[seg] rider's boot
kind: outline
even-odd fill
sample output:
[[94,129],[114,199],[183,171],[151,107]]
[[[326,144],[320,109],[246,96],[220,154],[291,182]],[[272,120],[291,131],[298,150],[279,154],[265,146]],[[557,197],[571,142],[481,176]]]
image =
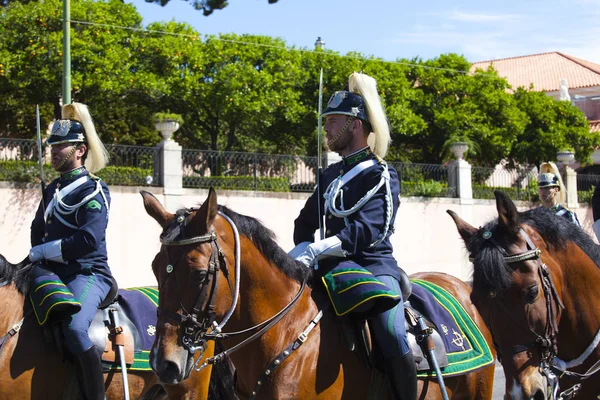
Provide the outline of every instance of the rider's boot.
[[86,400],[105,400],[105,395],[104,378],[102,370],[101,359],[95,347],[93,345],[91,348],[75,357],[75,363],[78,375],[84,396]]
[[416,367],[413,356],[412,351],[408,351],[406,354],[398,358],[393,358],[388,360],[384,360],[384,367],[391,389],[393,400],[417,400],[417,378]]

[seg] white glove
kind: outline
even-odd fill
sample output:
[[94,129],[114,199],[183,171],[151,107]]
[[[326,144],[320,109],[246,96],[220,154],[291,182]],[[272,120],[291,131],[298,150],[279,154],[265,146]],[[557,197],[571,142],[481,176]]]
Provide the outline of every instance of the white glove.
[[600,242],[600,219],[598,220],[597,220],[593,223],[592,227],[598,241]]
[[33,263],[44,259],[61,263],[65,263],[62,257],[61,240],[57,240],[36,246],[35,246],[30,249],[29,260]]
[[[319,260],[330,257],[346,257],[347,253],[342,248],[342,243],[336,235],[323,240],[308,244],[304,250],[300,254],[295,257],[296,260],[301,262],[308,267],[312,267],[315,263],[316,258]],[[296,247],[298,248],[303,244],[302,243]],[[293,252],[296,248],[292,250]]]
[[296,258],[305,251],[308,246],[312,244],[312,242],[306,241],[302,242],[296,246],[291,250],[288,253],[289,256],[295,259]]

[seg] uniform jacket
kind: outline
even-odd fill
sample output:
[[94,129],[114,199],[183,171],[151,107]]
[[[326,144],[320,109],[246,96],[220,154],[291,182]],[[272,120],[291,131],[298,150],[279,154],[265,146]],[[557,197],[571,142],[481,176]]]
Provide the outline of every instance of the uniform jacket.
[[[342,243],[342,249],[349,253],[348,258],[376,275],[391,275],[400,280],[399,267],[393,255],[393,249],[390,240],[399,203],[399,185],[397,173],[392,167],[388,166],[393,207],[391,226],[384,240],[373,247],[368,247],[374,242],[384,230],[386,215],[385,185],[360,209],[348,217],[348,227],[343,218],[338,218],[328,213],[325,217],[325,237],[337,235]],[[343,188],[344,209],[349,209],[371,189],[380,182],[383,167],[379,164],[361,172],[347,183]],[[295,221],[294,238],[295,245],[306,241],[315,242],[314,232],[318,229],[318,213],[317,190],[309,198]],[[365,158],[353,161],[346,165],[346,161],[354,159],[349,157],[340,162],[333,164],[324,170],[321,181],[321,196],[333,180],[340,175],[349,171],[360,162],[369,159],[375,159],[374,155],[370,153]],[[324,198],[321,198],[321,216],[324,212]],[[319,272],[324,273],[328,271],[322,271],[323,262],[321,262]]]
[[572,222],[578,226],[581,227],[580,223],[577,216],[574,212],[559,204],[556,204],[556,205],[552,207],[552,211],[555,212],[556,215],[561,216]]
[[44,222],[44,211],[52,200],[56,189],[61,189],[83,176],[91,177],[88,181],[63,198],[63,203],[70,205],[76,204],[95,191],[97,182],[99,181],[106,200],[110,206],[110,194],[107,185],[97,177],[91,176],[86,169],[82,167],[63,175],[55,180],[46,188],[43,199],[45,206],[43,210],[41,201],[31,227],[31,242],[32,246],[56,240],[62,239],[61,246],[62,256],[67,265],[57,262],[47,261],[48,268],[62,277],[75,273],[83,269],[93,268],[97,272],[111,275],[107,260],[106,237],[106,231],[108,220],[108,211],[104,199],[100,192],[71,214],[61,215],[64,220],[75,227],[75,229],[66,225],[59,220],[54,213]]

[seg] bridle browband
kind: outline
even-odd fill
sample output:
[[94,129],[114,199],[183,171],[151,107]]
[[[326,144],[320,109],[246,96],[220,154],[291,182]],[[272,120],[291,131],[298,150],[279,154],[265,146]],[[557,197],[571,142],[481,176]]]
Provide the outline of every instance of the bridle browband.
[[[513,346],[513,355],[539,347],[541,355],[541,361],[539,367],[542,374],[546,376],[550,395],[550,399],[572,399],[580,389],[581,384],[579,383],[559,394],[559,378],[566,375],[583,380],[588,378],[600,369],[600,360],[595,363],[587,372],[583,374],[567,371],[566,368],[580,365],[592,352],[600,342],[600,329],[592,342],[580,357],[570,362],[566,363],[558,358],[558,325],[559,309],[565,309],[564,305],[553,282],[547,265],[541,261],[541,250],[535,246],[527,233],[520,227],[520,233],[527,245],[527,250],[518,254],[509,254],[492,236],[490,231],[480,228],[479,232],[483,238],[490,241],[497,250],[502,254],[505,264],[512,264],[524,261],[533,260],[537,262],[537,268],[546,301],[546,325],[543,336],[536,332],[529,323],[525,324],[518,320],[514,316],[501,300],[496,303],[508,315],[511,320],[522,328],[531,332],[536,340],[527,344]],[[494,344],[499,358],[501,361],[501,353],[494,339]],[[553,372],[559,372],[558,376]]]

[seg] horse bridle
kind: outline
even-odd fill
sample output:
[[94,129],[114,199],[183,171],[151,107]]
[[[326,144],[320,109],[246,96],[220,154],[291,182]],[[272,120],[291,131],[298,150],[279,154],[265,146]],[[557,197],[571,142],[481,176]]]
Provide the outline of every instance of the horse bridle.
[[[512,346],[514,355],[539,347],[541,358],[539,367],[542,374],[546,376],[549,390],[553,399],[566,398],[571,397],[562,397],[566,392],[558,396],[558,378],[553,371],[553,361],[558,353],[558,309],[565,308],[553,282],[547,265],[541,261],[541,250],[535,246],[527,233],[520,227],[520,233],[527,245],[527,250],[517,254],[509,254],[492,236],[490,231],[479,228],[483,238],[490,241],[494,246],[501,253],[506,264],[512,264],[529,260],[536,260],[538,273],[541,282],[546,303],[546,324],[543,335],[539,334],[529,323],[524,324],[516,318],[498,297],[493,297],[498,305],[512,321],[523,329],[528,330],[534,335],[535,340],[530,343]],[[497,352],[499,360],[501,360],[500,350],[494,339],[494,346]]]
[[[194,244],[210,243],[212,248],[208,269],[199,294],[190,313],[182,307],[185,313],[177,313],[158,309],[158,314],[175,321],[184,329],[181,338],[182,343],[192,357],[196,352],[201,351],[193,365],[197,372],[211,364],[224,360],[226,356],[236,351],[259,337],[280,321],[300,298],[307,284],[308,280],[304,279],[298,292],[290,302],[276,314],[270,318],[256,325],[241,331],[224,333],[222,330],[236,308],[239,295],[240,275],[240,243],[238,230],[234,222],[225,214],[220,211],[217,213],[228,222],[232,228],[234,234],[235,248],[235,287],[232,286],[226,261],[223,252],[218,245],[218,239],[216,233],[212,231],[206,234],[192,237],[169,240],[161,236],[161,243],[166,246],[176,246]],[[217,272],[221,270],[228,282],[232,297],[232,304],[220,323],[216,323],[216,315],[214,307],[218,286]],[[247,334],[256,330],[256,332],[233,347],[205,360],[202,365],[198,365],[205,349],[206,342],[210,340],[223,339],[238,335]],[[185,228],[188,222],[187,217],[196,209],[190,209],[177,217],[176,222],[179,226],[180,236],[184,236]],[[304,341],[322,314],[320,313],[311,322],[298,340]],[[174,269],[170,263],[167,267],[169,274]],[[208,298],[204,299],[211,285]],[[286,351],[286,358],[292,351]]]

